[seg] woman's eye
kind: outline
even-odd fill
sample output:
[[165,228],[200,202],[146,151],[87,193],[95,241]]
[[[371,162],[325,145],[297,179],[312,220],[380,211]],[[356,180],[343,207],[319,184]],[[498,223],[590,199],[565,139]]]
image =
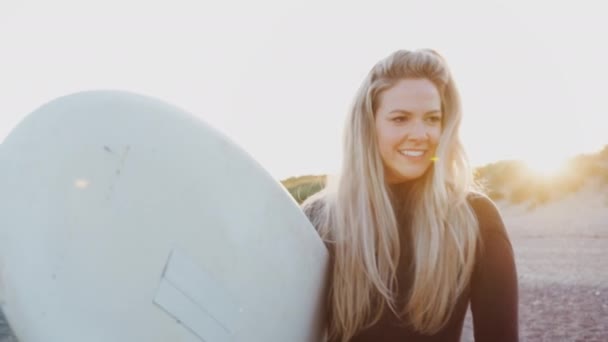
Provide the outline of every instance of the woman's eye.
[[406,118],[404,117],[396,117],[391,120],[397,123],[400,123],[406,121]]
[[429,117],[429,121],[432,123],[437,123],[441,122],[441,117],[437,116],[431,116],[433,117]]

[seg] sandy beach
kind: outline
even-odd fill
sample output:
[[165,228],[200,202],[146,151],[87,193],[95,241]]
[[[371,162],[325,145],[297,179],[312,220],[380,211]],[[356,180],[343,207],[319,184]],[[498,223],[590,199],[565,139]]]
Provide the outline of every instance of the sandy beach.
[[[600,190],[590,188],[561,200],[530,210],[524,205],[514,206],[501,202],[497,202],[512,241],[518,270],[520,303],[520,333],[521,341],[576,341],[601,342],[608,341],[608,188],[604,187]],[[473,341],[472,321],[470,315],[466,320],[462,341]],[[0,342],[14,342],[6,336],[6,326],[0,318]]]

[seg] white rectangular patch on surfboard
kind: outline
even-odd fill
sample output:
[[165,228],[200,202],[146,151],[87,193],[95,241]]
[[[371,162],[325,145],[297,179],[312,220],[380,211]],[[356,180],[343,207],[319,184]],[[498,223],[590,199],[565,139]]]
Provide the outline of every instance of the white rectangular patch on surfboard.
[[155,303],[205,342],[224,342],[233,341],[233,334],[239,314],[238,307],[233,299],[225,289],[207,273],[195,264],[193,260],[184,253],[174,249],[168,258],[158,290],[154,299]]

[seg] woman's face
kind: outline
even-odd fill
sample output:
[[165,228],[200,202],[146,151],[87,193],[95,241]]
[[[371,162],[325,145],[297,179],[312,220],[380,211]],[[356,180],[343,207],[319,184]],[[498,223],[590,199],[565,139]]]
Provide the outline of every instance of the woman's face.
[[380,94],[378,108],[375,114],[375,120],[379,151],[384,164],[386,180],[390,184],[395,184],[415,179],[423,175],[427,169],[431,166],[442,129],[441,99],[438,90],[432,82],[427,79],[404,79]]

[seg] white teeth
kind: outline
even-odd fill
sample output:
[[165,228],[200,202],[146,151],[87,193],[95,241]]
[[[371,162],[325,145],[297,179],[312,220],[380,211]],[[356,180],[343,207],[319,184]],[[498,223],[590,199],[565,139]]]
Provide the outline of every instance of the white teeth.
[[418,157],[423,155],[424,153],[424,151],[416,151],[404,150],[399,151],[406,156]]

